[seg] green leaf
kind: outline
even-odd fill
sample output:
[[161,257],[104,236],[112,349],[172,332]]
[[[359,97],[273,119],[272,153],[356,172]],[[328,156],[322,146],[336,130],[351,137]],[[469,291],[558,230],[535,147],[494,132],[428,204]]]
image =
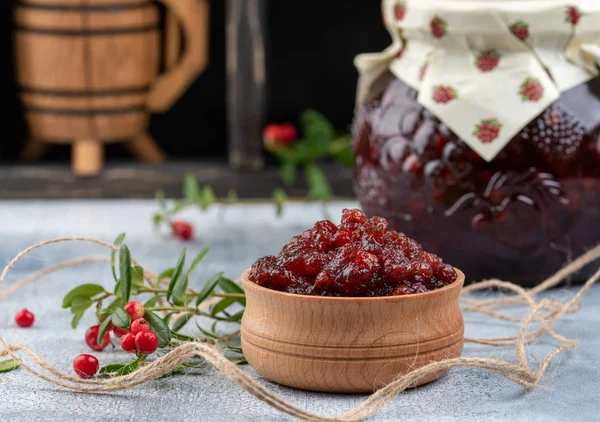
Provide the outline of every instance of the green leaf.
[[20,366],[15,360],[10,359],[6,360],[0,361],[0,373],[10,372],[11,371],[16,369]]
[[320,156],[327,153],[329,149],[329,145],[335,140],[335,129],[329,120],[322,114],[315,110],[310,109],[305,111],[300,115],[300,120],[303,130],[303,134],[307,145],[311,153]]
[[216,202],[216,198],[213,190],[211,186],[207,185],[203,187],[201,194],[201,208],[204,210],[208,209],[211,206]]
[[76,329],[80,322],[84,314],[83,313],[79,313],[81,314],[74,315],[71,322],[71,325],[73,329]]
[[73,299],[71,305],[71,310],[72,314],[76,315],[79,314],[83,314],[93,303],[93,301],[87,297],[78,296],[74,298]]
[[172,337],[178,340],[185,341],[193,341],[197,340],[193,337],[185,335],[172,331],[171,333]]
[[[118,280],[115,269],[115,256],[116,252],[115,250],[111,250],[111,266],[113,277],[116,282],[118,282]],[[125,233],[120,233],[117,237],[113,243],[116,246],[120,246],[123,241],[126,235]]]
[[206,255],[207,255],[210,250],[208,247],[201,250],[192,263],[188,271],[188,278],[192,274],[195,269]]
[[144,303],[144,307],[154,307],[156,304],[159,298],[159,295],[154,295],[154,296]]
[[310,199],[321,200],[329,200],[332,196],[332,191],[328,180],[324,173],[318,166],[313,163],[308,163],[305,168],[305,176],[309,189],[308,195]]
[[176,312],[169,312],[168,314],[163,317],[163,321],[167,327],[170,323],[171,319],[175,313]]
[[195,202],[201,199],[201,193],[200,195],[201,190],[197,180],[194,174],[188,173],[185,176],[184,181],[183,194],[185,199],[190,202]]
[[168,289],[167,300],[170,300],[174,287],[180,275],[183,271],[183,268],[185,264],[185,260],[187,248],[184,248],[182,252],[174,269]]
[[144,270],[142,267],[138,266],[134,266],[133,268],[132,266],[132,293],[134,294],[138,294],[140,289],[144,287]]
[[283,212],[283,209],[284,205],[288,198],[287,195],[283,189],[277,188],[272,193],[272,200],[274,201],[276,209],[276,214],[277,216],[281,216]]
[[230,317],[229,316],[229,321],[232,322],[240,322],[244,314],[244,310],[242,310],[238,312]]
[[102,344],[103,338],[109,327],[111,322],[112,322],[112,317],[107,317],[101,322],[96,341],[98,345]]
[[163,190],[161,189],[159,189],[155,194],[155,199],[162,210],[166,209],[165,195]]
[[152,330],[157,336],[159,340],[159,347],[166,347],[171,341],[171,331],[169,328],[159,316],[154,313],[150,311],[146,311],[144,317],[148,322]]
[[159,228],[160,224],[163,220],[164,219],[162,215],[158,213],[156,213],[152,216],[153,226],[155,230]]
[[203,302],[212,292],[217,285],[220,279],[225,273],[221,272],[216,274],[210,279],[206,283],[198,295],[196,301],[196,306]]
[[244,291],[240,286],[230,279],[225,277],[223,277],[219,280],[219,284],[225,293],[244,293]]
[[280,176],[284,184],[288,186],[293,184],[295,181],[297,176],[296,173],[296,164],[291,161],[284,161],[281,166],[280,171]]
[[72,304],[75,297],[79,297],[90,298],[100,293],[105,293],[105,288],[97,284],[83,284],[76,287],[67,293],[63,299],[62,308],[69,308]]
[[210,338],[217,339],[219,339],[219,336],[215,334],[205,330],[198,324],[196,324],[197,328],[206,336]]
[[169,279],[173,276],[175,268],[170,268],[165,270],[159,274],[156,280],[159,282],[164,279]]
[[175,281],[172,292],[172,299],[174,304],[178,306],[184,306],[185,302],[186,291],[188,287],[189,281],[187,273],[181,273],[176,281]]
[[335,140],[330,149],[332,157],[340,164],[345,167],[350,168],[354,167],[354,156],[352,146],[352,141],[350,135],[345,135]]
[[129,301],[130,296],[131,292],[132,282],[131,259],[130,253],[128,248],[126,245],[122,245],[120,251],[119,259],[120,273],[120,278],[119,280],[120,284],[121,296],[125,302]]
[[122,376],[127,375],[133,372],[138,367],[140,363],[140,359],[136,359],[129,364],[124,366],[115,372],[115,376]]
[[190,319],[196,314],[193,313],[186,313],[186,314],[175,321],[171,329],[172,331],[176,332],[178,331],[185,326]]
[[212,315],[216,315],[238,301],[236,298],[232,298],[228,297],[229,298],[225,298],[218,302],[212,307],[211,312]]
[[228,200],[230,203],[234,203],[238,202],[239,198],[237,191],[234,189],[229,189],[227,194]]
[[111,319],[113,324],[119,328],[126,329],[130,327],[131,323],[130,317],[128,313],[122,308],[116,308],[112,314]]
[[127,366],[123,364],[110,364],[100,368],[99,373],[101,375],[106,375],[111,374],[116,372],[125,366]]

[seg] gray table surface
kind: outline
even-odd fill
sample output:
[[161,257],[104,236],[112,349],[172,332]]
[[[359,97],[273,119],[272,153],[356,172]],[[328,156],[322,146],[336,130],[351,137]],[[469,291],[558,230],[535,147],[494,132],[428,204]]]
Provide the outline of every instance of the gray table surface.
[[[476,369],[460,368],[431,384],[406,392],[389,403],[373,420],[431,421],[500,420],[527,421],[600,420],[600,374],[598,354],[600,347],[600,286],[595,286],[585,298],[583,310],[556,325],[560,332],[581,341],[577,348],[560,356],[549,370],[543,382],[544,387],[525,393],[521,387],[497,375]],[[163,379],[128,391],[99,395],[72,392],[47,383],[20,369],[0,376],[0,421],[152,421],[291,420],[252,397],[215,371]],[[111,242],[119,232],[125,231],[132,254],[147,268],[159,271],[173,264],[184,244],[164,234],[153,234],[149,218],[156,207],[151,201],[116,201],[0,202],[0,261],[5,263],[26,247],[40,240],[71,235],[94,236]],[[229,277],[236,277],[259,256],[275,252],[292,236],[323,217],[320,205],[297,204],[288,207],[282,219],[273,219],[273,210],[269,205],[241,206],[229,209],[223,214],[213,210],[205,214],[193,210],[184,216],[194,223],[198,233],[195,241],[187,245],[192,254],[209,245],[213,249],[191,283],[198,288],[213,273],[224,270]],[[70,328],[70,313],[60,307],[63,294],[78,283],[95,282],[110,286],[112,278],[106,264],[94,264],[89,266],[63,270],[38,281],[0,303],[0,333],[8,342],[25,344],[37,350],[60,370],[70,371],[73,356],[89,350],[82,340],[85,327],[93,321],[89,314],[76,331]],[[29,273],[62,260],[82,256],[107,254],[101,247],[80,242],[48,246],[26,257],[8,277],[8,286]],[[262,380],[285,399],[312,412],[331,415],[343,412],[360,403],[365,396],[312,393],[284,387]],[[470,314],[465,316],[467,336],[513,335],[515,327]],[[466,345],[464,355],[513,359],[512,349]],[[35,326],[27,330],[14,328],[13,314],[26,305],[37,317]],[[543,357],[552,347],[550,339],[527,349],[532,359]],[[122,352],[97,353],[102,363],[126,360]],[[356,205],[351,203],[332,203],[327,207],[333,216],[339,215],[340,208]],[[551,291],[553,297],[566,298],[574,293],[573,288]]]

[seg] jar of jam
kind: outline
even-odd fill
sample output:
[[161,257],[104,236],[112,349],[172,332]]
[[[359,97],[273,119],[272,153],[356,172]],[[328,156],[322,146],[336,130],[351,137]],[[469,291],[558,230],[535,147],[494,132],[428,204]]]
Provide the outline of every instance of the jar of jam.
[[[600,49],[600,5],[576,8],[565,2],[434,0],[383,0],[384,21],[394,43],[382,53],[361,55],[355,60],[360,73],[357,107],[353,130],[355,159],[355,190],[366,214],[385,217],[393,230],[404,232],[452,265],[463,270],[470,281],[497,277],[527,285],[535,285],[600,241],[600,81],[596,65]],[[577,276],[582,279],[589,275],[584,270]]]

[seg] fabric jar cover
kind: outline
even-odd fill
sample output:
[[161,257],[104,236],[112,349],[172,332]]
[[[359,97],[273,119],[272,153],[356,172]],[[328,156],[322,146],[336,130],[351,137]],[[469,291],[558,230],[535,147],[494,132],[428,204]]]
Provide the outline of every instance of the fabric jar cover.
[[374,80],[388,69],[398,78],[419,92],[417,101],[441,120],[486,161],[491,161],[518,132],[559,97],[560,93],[593,78],[598,75],[597,63],[600,59],[600,1],[596,0],[382,0],[383,21],[392,38],[392,44],[381,53],[362,54],[356,57],[355,64],[360,74],[357,97],[358,105],[362,102]]

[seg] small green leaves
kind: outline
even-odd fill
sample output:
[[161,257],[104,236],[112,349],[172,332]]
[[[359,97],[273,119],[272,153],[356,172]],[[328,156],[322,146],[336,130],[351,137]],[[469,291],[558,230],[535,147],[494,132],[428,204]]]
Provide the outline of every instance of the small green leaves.
[[295,182],[296,178],[296,163],[290,160],[285,160],[282,164],[280,170],[280,175],[282,180],[285,185],[290,186]]
[[104,287],[96,284],[83,284],[76,287],[67,293],[63,299],[62,308],[68,308],[72,306],[73,300],[77,297],[87,298],[89,299],[98,294],[106,292],[105,291]]
[[140,359],[135,359],[128,364],[110,364],[103,367],[99,369],[99,375],[105,375],[120,376],[127,375],[134,371],[138,367],[140,363]]
[[136,359],[129,364],[124,366],[116,371],[114,375],[117,376],[122,376],[127,375],[131,373],[136,369],[137,369],[140,363],[140,359]]
[[75,315],[82,314],[92,305],[93,301],[90,299],[86,297],[77,296],[72,300],[71,307],[71,312]]
[[308,164],[305,168],[305,177],[309,188],[309,192],[308,194],[309,198],[317,200],[329,200],[332,196],[332,190],[328,180],[323,171],[317,166],[313,164]]
[[175,286],[178,280],[182,274],[185,263],[187,248],[184,248],[173,271],[168,289],[167,300],[170,300]]
[[283,212],[283,209],[284,205],[288,198],[287,195],[283,189],[277,188],[272,193],[272,200],[274,201],[276,209],[276,214],[277,216],[281,216]]
[[[113,277],[116,282],[118,282],[118,280],[115,269],[115,250],[111,250],[111,266]],[[120,246],[126,236],[125,233],[120,233],[117,237],[114,242],[115,247],[116,246]]]
[[132,276],[131,259],[130,252],[127,246],[123,245],[120,250],[119,261],[120,273],[120,277],[119,279],[121,295],[125,302],[129,301],[130,296],[131,292],[132,282]]
[[102,323],[100,325],[99,332],[98,330],[97,341],[96,339],[97,344],[102,344],[103,342],[103,338],[109,327],[112,319],[111,317],[106,317]]
[[190,173],[187,173],[184,178],[183,195],[186,200],[190,202],[196,202],[200,200],[201,194],[201,189],[196,178],[194,174]]
[[144,317],[148,322],[150,326],[152,331],[156,334],[159,340],[159,347],[166,347],[171,341],[171,331],[168,326],[159,316],[154,313],[150,311],[145,311]]
[[300,119],[302,126],[302,131],[306,140],[307,145],[318,154],[322,154],[328,151],[330,145],[334,140],[336,135],[334,127],[324,115],[315,110],[310,109],[304,111],[301,115]]
[[112,374],[124,367],[125,366],[127,366],[123,364],[110,364],[100,368],[99,373],[99,375],[107,375]]
[[196,301],[196,306],[200,305],[213,291],[219,282],[224,273],[220,272],[212,277],[204,286],[198,295]]
[[174,322],[172,327],[171,330],[175,332],[179,331],[180,329],[184,327],[187,323],[194,315],[194,313],[187,313],[180,317]]
[[124,329],[128,329],[131,324],[130,315],[122,308],[116,308],[112,314],[111,319],[113,324],[118,327]]
[[171,297],[175,305],[179,306],[183,306],[185,303],[185,299],[186,291],[188,287],[188,273],[181,272],[179,276],[175,281],[173,288]]
[[10,372],[11,371],[16,369],[20,366],[15,360],[10,359],[6,360],[0,361],[0,373]]
[[216,198],[213,190],[211,186],[207,185],[203,187],[201,194],[201,206],[202,210],[206,210],[216,202]]

